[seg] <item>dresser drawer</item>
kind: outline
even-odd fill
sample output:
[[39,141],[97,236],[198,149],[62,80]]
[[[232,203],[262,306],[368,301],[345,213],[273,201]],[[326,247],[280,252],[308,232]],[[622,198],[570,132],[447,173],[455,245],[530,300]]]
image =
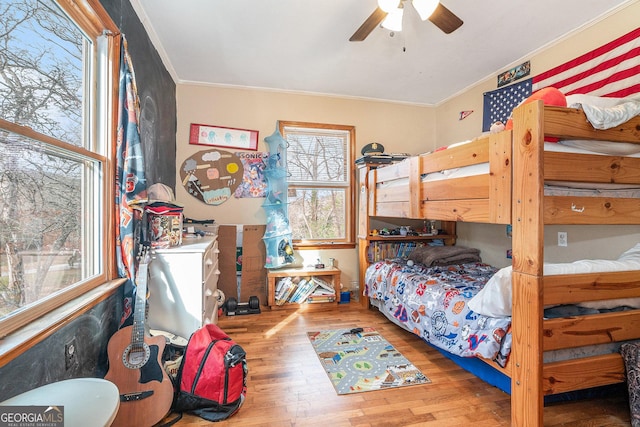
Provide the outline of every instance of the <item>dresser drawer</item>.
[[204,281],[207,282],[210,276],[215,273],[218,269],[218,255],[219,251],[217,238],[204,254],[203,257],[203,273]]
[[217,286],[220,273],[217,267],[217,262],[216,260],[215,270],[210,275],[203,287],[203,315],[202,313],[203,324],[213,323],[217,324],[218,319],[219,299],[218,290]]
[[215,295],[218,287],[218,283],[220,272],[217,268],[217,261],[214,269],[203,284],[202,288],[203,298],[204,300],[209,296]]
[[218,318],[218,301],[217,292],[211,292],[207,291],[205,294],[204,301],[203,320],[203,324],[211,324],[209,323],[217,324]]

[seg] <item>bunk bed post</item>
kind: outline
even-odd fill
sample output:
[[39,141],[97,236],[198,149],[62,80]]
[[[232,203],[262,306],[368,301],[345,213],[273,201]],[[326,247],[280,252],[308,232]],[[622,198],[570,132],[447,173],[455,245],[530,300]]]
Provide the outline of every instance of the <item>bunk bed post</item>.
[[368,307],[368,298],[363,297],[364,282],[365,278],[363,266],[367,264],[368,241],[367,239],[369,231],[368,194],[368,176],[369,166],[365,164],[358,167],[359,190],[358,201],[358,238],[359,282],[359,287],[358,291],[360,300],[363,306]]
[[366,164],[359,167],[359,181],[360,189],[358,203],[359,201],[358,244],[359,274],[359,290],[360,300],[363,307],[369,308],[369,298],[364,297],[363,294],[365,279],[365,268],[361,267],[368,264],[369,241],[367,240],[370,230],[369,216],[375,216],[375,191],[376,167],[370,164]]
[[503,202],[511,199],[512,167],[511,163],[512,155],[512,135],[511,131],[505,131],[489,135],[489,157],[490,171],[489,178],[490,182],[489,187],[489,222],[497,224],[509,224],[511,220],[511,204]]
[[512,334],[513,340],[510,361],[512,367],[511,390],[511,414],[513,426],[542,426],[544,409],[543,382],[542,314],[543,306],[543,251],[544,247],[543,208],[544,174],[543,176],[544,134],[542,127],[544,110],[542,100],[517,107],[513,113],[513,169],[519,173],[513,175],[512,216],[513,271],[512,275],[513,291],[512,322]]
[[368,174],[369,168],[366,164],[358,167],[359,194],[358,195],[358,239],[366,239],[369,232],[368,227],[369,229],[368,195]]
[[421,188],[421,177],[420,173],[421,167],[420,163],[421,159],[420,156],[415,156],[410,158],[409,162],[409,188],[410,194],[409,203],[409,218],[421,218],[421,203],[422,199]]
[[368,204],[367,208],[368,216],[377,216],[376,207],[376,191],[377,169],[370,169],[367,175],[367,186],[366,184],[368,195],[367,200]]

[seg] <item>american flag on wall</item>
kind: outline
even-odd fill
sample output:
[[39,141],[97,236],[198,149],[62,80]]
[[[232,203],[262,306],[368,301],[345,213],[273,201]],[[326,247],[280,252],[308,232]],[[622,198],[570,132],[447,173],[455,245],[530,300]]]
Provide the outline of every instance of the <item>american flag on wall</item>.
[[558,89],[566,95],[577,94],[586,94],[610,97],[625,97],[633,94],[640,93],[640,27],[602,46],[554,68],[524,81],[484,94],[483,123],[483,131],[488,131],[492,123],[499,121],[505,123],[514,107],[534,92],[545,87],[552,86]]
[[491,124],[497,121],[501,121],[504,124],[510,116],[512,111],[518,104],[532,93],[532,80],[531,78],[484,94],[483,115],[483,131],[489,131]]

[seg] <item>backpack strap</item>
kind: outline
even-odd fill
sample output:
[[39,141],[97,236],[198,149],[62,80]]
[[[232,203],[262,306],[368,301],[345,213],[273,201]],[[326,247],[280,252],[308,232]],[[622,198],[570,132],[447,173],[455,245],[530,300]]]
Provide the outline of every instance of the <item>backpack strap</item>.
[[182,419],[183,415],[182,411],[181,413],[180,411],[175,418],[165,423],[158,426],[159,427],[168,427],[172,426]]

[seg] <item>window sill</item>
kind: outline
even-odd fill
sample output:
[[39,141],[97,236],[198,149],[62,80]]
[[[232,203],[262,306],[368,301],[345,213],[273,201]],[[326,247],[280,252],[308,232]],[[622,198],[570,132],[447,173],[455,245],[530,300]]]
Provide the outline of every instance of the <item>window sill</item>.
[[353,249],[357,246],[352,242],[345,242],[337,243],[331,242],[321,243],[317,242],[315,243],[311,243],[293,242],[293,246],[294,250],[316,250]]
[[0,367],[4,366],[12,360],[40,342],[71,321],[84,313],[113,294],[118,287],[124,283],[125,279],[119,278],[106,283],[61,306],[45,316],[32,322],[28,325],[13,332],[0,340]]

